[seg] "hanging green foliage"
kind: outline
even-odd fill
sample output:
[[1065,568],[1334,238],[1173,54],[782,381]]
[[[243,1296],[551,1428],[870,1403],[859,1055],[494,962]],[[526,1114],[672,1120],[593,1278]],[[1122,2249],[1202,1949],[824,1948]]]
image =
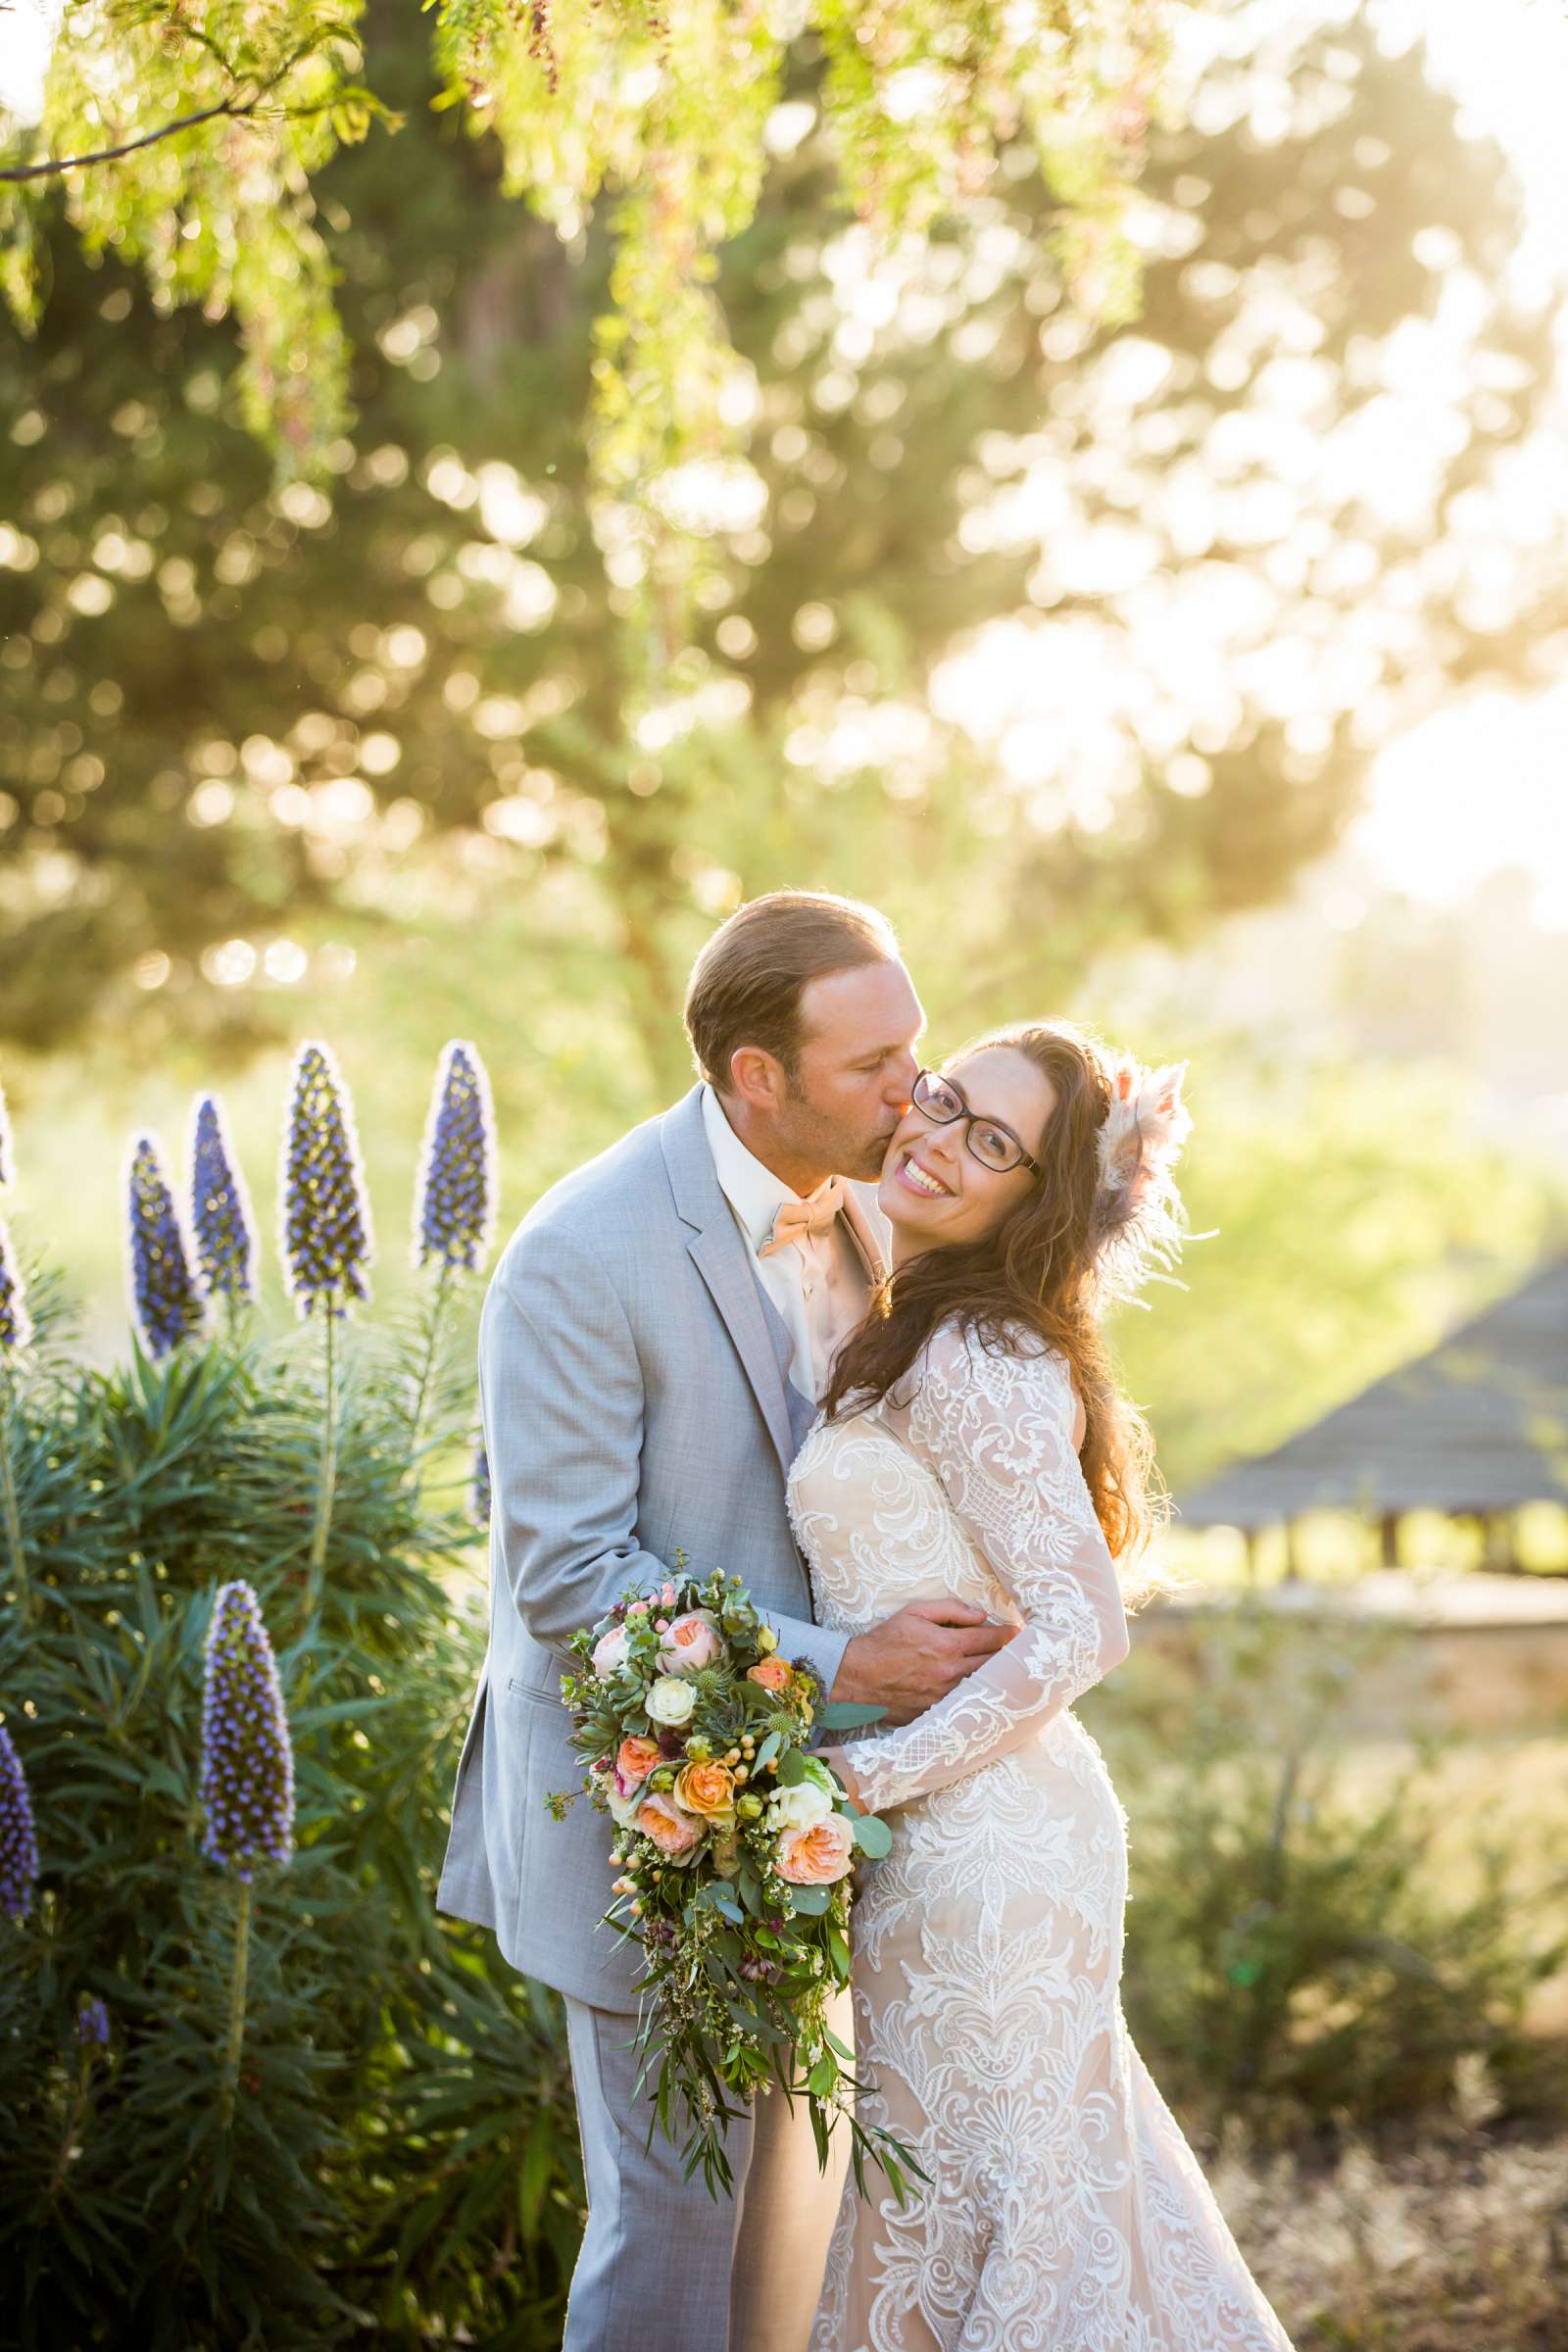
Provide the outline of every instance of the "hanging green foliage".
[[[645,506],[675,543],[694,504],[711,493],[698,467],[736,462],[755,404],[714,289],[720,249],[754,220],[767,169],[822,116],[844,199],[881,242],[925,227],[988,185],[1008,147],[1027,141],[1060,208],[1056,241],[1068,280],[1085,309],[1103,318],[1126,315],[1136,282],[1117,220],[1157,83],[1167,0],[1093,0],[1069,10],[1037,0],[437,0],[431,11],[442,105],[465,107],[473,132],[500,143],[505,192],[524,197],[573,253],[600,213],[614,244],[607,310],[598,321],[589,435],[599,490]],[[289,473],[322,474],[348,418],[349,351],[333,299],[334,263],[312,182],[339,146],[401,123],[367,83],[376,57],[352,0],[68,0],[33,122],[15,126],[0,153],[0,277],[19,321],[34,325],[44,294],[37,209],[56,186],[85,246],[142,265],[160,307],[233,316],[243,346],[243,415]]]

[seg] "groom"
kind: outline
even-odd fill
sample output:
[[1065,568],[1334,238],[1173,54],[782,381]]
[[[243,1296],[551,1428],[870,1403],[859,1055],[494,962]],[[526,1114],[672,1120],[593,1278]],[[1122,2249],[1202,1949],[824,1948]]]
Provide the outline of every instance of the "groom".
[[546,1793],[580,1785],[559,1685],[571,1634],[604,1614],[627,1585],[661,1582],[679,1548],[698,1577],[717,1567],[741,1575],[777,1629],[782,1655],[811,1662],[833,1698],[884,1705],[901,1722],[933,1703],[1006,1638],[965,1603],[916,1602],[855,1638],[812,1623],[808,1580],[786,1517],[785,1476],[816,1407],[834,1344],[859,1317],[880,1271],[884,1233],[868,1186],[908,1099],[923,1014],[889,926],[873,909],[820,894],[780,893],[747,904],[709,941],[692,973],[685,1021],[702,1080],[684,1100],[547,1193],[514,1233],[487,1291],[479,1336],[480,1405],[492,1482],[490,1643],[458,1774],[439,1907],[493,1929],[510,1963],[563,1991],[589,2202],[588,2225],[570,2294],[564,2352],[805,2352],[844,2170],[842,2132],[829,2177],[819,2176],[808,2112],[770,2094],[727,2138],[737,2190],[719,2202],[683,2175],[677,2145],[657,2129],[645,2154],[649,2106],[635,2091],[636,1948],[596,1927],[611,1897],[610,1826],[582,1799],[557,1824]]

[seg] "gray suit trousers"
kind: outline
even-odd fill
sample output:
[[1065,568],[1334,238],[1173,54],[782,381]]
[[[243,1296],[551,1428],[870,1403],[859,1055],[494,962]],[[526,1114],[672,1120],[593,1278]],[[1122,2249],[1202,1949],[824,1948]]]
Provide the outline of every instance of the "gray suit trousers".
[[[570,2292],[563,2352],[806,2352],[850,2153],[847,2129],[834,2132],[827,2174],[820,2174],[807,2107],[790,2108],[776,2090],[757,2100],[753,2123],[732,2125],[726,2145],[737,2182],[734,2198],[712,2199],[700,2177],[685,2180],[678,2146],[657,2126],[645,2151],[650,2104],[635,2095],[634,2015],[595,2008],[566,1996],[567,2033],[589,2201],[587,2229]],[[847,1993],[828,2012],[833,2032],[852,2043],[853,2018]]]

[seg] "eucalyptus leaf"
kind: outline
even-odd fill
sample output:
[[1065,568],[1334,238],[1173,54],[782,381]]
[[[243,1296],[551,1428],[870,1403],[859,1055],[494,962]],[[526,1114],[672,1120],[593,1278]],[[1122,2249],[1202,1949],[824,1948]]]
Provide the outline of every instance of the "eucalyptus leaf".
[[837,1731],[859,1728],[884,1719],[889,1711],[885,1706],[843,1701],[829,1701],[815,1712],[814,1723],[816,1729]]

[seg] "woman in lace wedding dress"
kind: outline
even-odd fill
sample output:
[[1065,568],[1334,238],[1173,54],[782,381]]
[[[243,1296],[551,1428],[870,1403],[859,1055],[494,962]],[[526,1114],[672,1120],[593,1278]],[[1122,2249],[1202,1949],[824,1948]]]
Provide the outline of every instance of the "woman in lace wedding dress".
[[890,2191],[845,2189],[810,2352],[1292,2352],[1286,2334],[1250,2277],[1189,2147],[1128,2035],[1119,1996],[1126,1875],[1125,1818],[1097,1745],[1069,1709],[1128,1649],[1115,1566],[1148,1533],[1143,1425],[1111,1385],[1097,1331],[1106,1298],[1128,1295],[1179,1237],[1171,1165],[1189,1125],[1175,1072],[1115,1063],[1066,1023],[1006,1032],[922,1081],[889,1152],[878,1199],[895,1225],[895,1272],[885,1299],[841,1350],[824,1413],[794,1464],[789,1496],[821,1622],[858,1634],[908,1601],[955,1595],[1019,1627],[1014,1637],[925,1714],[827,1752],[856,1798],[891,1818],[893,1850],[862,1870],[854,1915],[857,2059],[868,2120],[891,2128],[928,2175],[901,2209]]

